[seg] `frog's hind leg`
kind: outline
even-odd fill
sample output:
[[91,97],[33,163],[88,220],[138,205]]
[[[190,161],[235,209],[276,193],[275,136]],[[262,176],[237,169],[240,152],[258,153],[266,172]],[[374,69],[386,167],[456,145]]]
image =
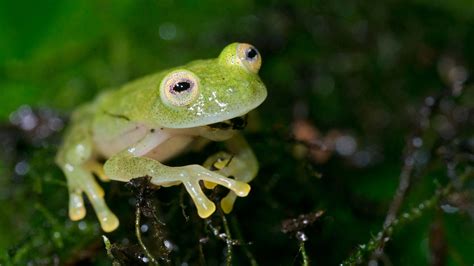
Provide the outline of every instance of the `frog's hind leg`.
[[[240,134],[236,134],[233,138],[229,139],[225,143],[228,149],[232,153],[226,152],[219,152],[208,158],[204,164],[204,167],[216,171],[224,176],[232,176],[238,181],[248,183],[257,175],[258,169],[258,162],[253,152],[245,140]],[[232,210],[236,199],[238,195],[233,191],[231,191],[219,202],[224,213],[230,213]],[[207,182],[205,184],[206,188],[212,189],[215,185],[215,183]]]
[[[233,155],[226,152],[220,152],[212,156],[207,159],[203,166],[214,171],[218,171],[220,173],[225,176],[232,176],[232,172],[229,166],[233,159]],[[227,214],[231,212],[237,196],[234,191],[230,191],[223,199],[222,197],[220,204],[223,211]],[[208,189],[214,189],[217,184],[209,181],[204,181],[204,186]]]

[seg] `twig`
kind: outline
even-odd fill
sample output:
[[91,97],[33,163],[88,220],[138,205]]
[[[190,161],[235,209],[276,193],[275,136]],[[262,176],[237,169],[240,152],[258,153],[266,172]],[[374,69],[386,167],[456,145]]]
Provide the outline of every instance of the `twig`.
[[[454,188],[453,183],[450,183],[444,187],[437,190],[432,197],[420,203],[417,207],[413,208],[406,212],[400,215],[398,219],[394,219],[391,224],[391,225],[385,228],[374,237],[370,239],[368,243],[359,245],[356,251],[349,258],[344,261],[341,265],[355,265],[361,263],[365,255],[370,253],[374,251],[379,248],[379,242],[381,238],[385,244],[389,239],[389,238],[393,233],[393,231],[401,225],[406,224],[414,220],[419,217],[421,217],[423,212],[435,206],[438,201],[443,197],[451,193]],[[467,168],[463,174],[459,176],[460,181],[463,183],[470,179],[474,177],[474,172],[471,168]]]
[[388,212],[383,225],[383,229],[389,227],[395,219],[399,209],[403,201],[405,195],[410,183],[410,181],[414,166],[414,161],[413,154],[410,154],[406,159],[399,178],[399,184],[393,200],[390,205]]
[[199,256],[200,264],[203,265],[207,265],[206,262],[203,249],[203,243],[200,239],[199,244]]
[[220,208],[218,208],[222,221],[226,235],[226,244],[227,248],[226,257],[226,264],[227,266],[231,266],[232,264],[232,249],[233,243],[229,227],[227,221],[227,220],[223,212]]
[[386,236],[387,238],[389,228],[393,225],[394,221],[404,199],[407,191],[409,187],[412,174],[414,167],[414,152],[412,152],[406,159],[399,178],[400,181],[393,200],[391,203],[388,211],[383,225],[383,229],[377,238],[378,246],[373,255],[375,257],[379,257],[383,252],[384,247],[386,242]]
[[250,265],[254,266],[258,266],[258,264],[255,258],[248,248],[247,249],[247,245],[243,238],[242,234],[239,227],[237,219],[234,218],[236,217],[232,217],[231,222],[232,225],[238,240],[242,243],[242,249],[244,253],[247,257],[249,259]]
[[109,239],[104,235],[102,235],[102,236],[105,246],[107,254],[107,255],[112,261],[112,265],[115,266],[120,266],[120,264],[115,258],[112,252],[112,245]]
[[143,242],[141,236],[140,224],[141,216],[141,212],[139,206],[138,207],[137,205],[135,215],[136,213],[135,226],[135,232],[139,243],[141,247],[152,263],[156,265],[160,265],[159,264],[156,259],[152,256],[148,249]]
[[300,243],[300,250],[302,257],[302,265],[304,266],[308,266],[309,264],[309,259],[306,252],[305,245],[304,246],[305,241],[299,241]]
[[282,221],[281,226],[281,231],[286,234],[290,234],[298,240],[299,246],[299,252],[301,252],[302,258],[302,265],[307,266],[310,260],[308,255],[307,255],[304,243],[309,240],[308,236],[304,232],[303,230],[310,226],[320,218],[324,213],[323,209],[312,213],[302,214],[295,218],[285,219],[287,220]]
[[404,158],[403,166],[399,178],[399,183],[393,199],[390,205],[381,231],[376,240],[378,244],[374,252],[373,257],[379,257],[383,252],[388,231],[394,222],[405,197],[407,191],[411,182],[411,178],[415,169],[416,155],[422,147],[423,141],[421,137],[428,127],[430,119],[434,112],[438,107],[443,95],[439,95],[436,97],[427,97],[424,102],[424,104],[419,111],[419,117],[417,126],[412,135],[407,141],[405,148],[406,154]]

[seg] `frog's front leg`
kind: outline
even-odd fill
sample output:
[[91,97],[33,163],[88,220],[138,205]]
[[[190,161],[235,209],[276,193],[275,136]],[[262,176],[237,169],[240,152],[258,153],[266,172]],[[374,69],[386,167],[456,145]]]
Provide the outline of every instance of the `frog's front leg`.
[[[245,140],[240,134],[236,134],[235,136],[225,142],[227,148],[230,152],[220,152],[211,156],[205,161],[204,166],[209,169],[211,169],[225,176],[234,177],[236,180],[247,183],[251,181],[257,174],[258,170],[258,162],[253,152]],[[231,191],[221,200],[221,208],[226,213],[231,213],[237,195]],[[209,182],[205,182],[205,186],[210,189],[211,189],[216,185]]]
[[86,211],[82,193],[84,192],[89,199],[97,215],[103,230],[107,232],[115,230],[119,224],[117,217],[109,210],[103,198],[105,193],[96,181],[88,165],[97,163],[92,156],[92,141],[87,129],[84,125],[80,124],[72,127],[65,138],[65,142],[59,151],[55,161],[63,171],[66,176],[69,190],[69,216],[71,220],[76,221],[84,218]]
[[182,183],[190,195],[196,206],[200,217],[205,218],[210,216],[215,210],[215,206],[213,202],[208,199],[201,189],[199,182],[201,180],[210,182],[224,186],[233,191],[238,196],[243,197],[249,194],[250,188],[248,184],[231,179],[209,170],[199,165],[191,165],[179,167],[172,167],[166,166],[155,160],[144,156],[166,138],[162,136],[155,136],[151,133],[136,144],[112,157],[105,163],[104,168],[105,174],[112,180],[128,181],[133,178],[147,176],[151,177],[151,183],[160,186],[170,186]]

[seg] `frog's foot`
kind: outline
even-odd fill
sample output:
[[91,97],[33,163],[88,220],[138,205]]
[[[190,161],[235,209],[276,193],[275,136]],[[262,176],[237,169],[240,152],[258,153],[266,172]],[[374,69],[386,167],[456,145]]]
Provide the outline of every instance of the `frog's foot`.
[[[243,197],[247,196],[250,191],[250,186],[246,183],[225,177],[215,172],[213,172],[199,165],[188,165],[190,166],[179,167],[178,178],[184,185],[196,206],[198,213],[201,218],[207,218],[214,212],[216,208],[213,202],[209,200],[203,192],[198,181],[202,181],[217,184],[225,187],[231,190],[236,196]],[[156,185],[162,185],[163,182],[158,178],[154,179],[152,178],[151,182]],[[169,180],[165,182],[169,183]]]
[[[237,157],[235,157],[231,154],[226,152],[220,152],[211,156],[207,159],[203,165],[207,168],[213,171],[216,171],[221,174],[227,176],[235,176],[239,180],[245,179],[244,181],[251,179],[249,169],[246,168],[244,162]],[[230,191],[221,201],[220,204],[223,211],[227,214],[231,212],[237,196],[234,192]],[[209,182],[205,182],[204,184],[207,189],[213,189],[217,184]]]
[[93,206],[102,228],[105,232],[110,232],[116,229],[119,224],[117,217],[113,214],[107,206],[103,198],[104,196],[104,191],[97,183],[92,175],[87,171],[79,167],[69,166],[66,172],[68,180],[69,194],[69,216],[71,220],[75,221],[83,219],[85,217],[86,211],[82,194],[84,191]]
[[[203,166],[208,169],[212,171],[220,171],[229,165],[233,158],[234,157],[230,154],[225,152],[220,152],[211,156],[204,162]],[[218,184],[207,181],[204,181],[204,186],[208,189],[214,189],[217,185]]]

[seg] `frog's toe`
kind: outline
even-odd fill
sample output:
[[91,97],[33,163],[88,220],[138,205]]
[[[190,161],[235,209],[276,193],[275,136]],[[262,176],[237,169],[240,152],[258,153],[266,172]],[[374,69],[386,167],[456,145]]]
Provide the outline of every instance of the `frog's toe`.
[[207,198],[205,194],[202,191],[197,181],[184,181],[183,183],[187,191],[191,197],[193,201],[194,202],[198,212],[198,215],[202,218],[207,218],[215,212],[216,208],[215,204]]
[[229,192],[221,201],[221,207],[223,211],[223,212],[227,214],[231,212],[236,199],[236,194],[232,192]]
[[105,232],[110,232],[115,230],[119,225],[119,220],[108,208],[99,213],[97,213],[97,215],[99,219],[101,227]]
[[234,191],[237,196],[242,197],[246,197],[249,193],[251,189],[250,185],[246,183],[238,181],[235,181],[235,182],[232,187],[229,187],[230,189]]
[[215,204],[210,201],[208,203],[200,205],[196,205],[198,211],[198,215],[202,218],[207,218],[213,214],[215,212],[216,208]]
[[85,164],[85,167],[96,175],[101,181],[106,182],[110,181],[109,177],[105,174],[103,167],[103,165],[94,160],[92,160]]
[[85,192],[92,205],[99,220],[100,224],[102,228],[105,232],[110,232],[114,230],[119,226],[119,222],[117,217],[112,213],[106,204],[104,200],[104,191],[91,176],[87,176],[88,178],[83,180],[82,184]]
[[84,205],[84,201],[81,192],[71,192],[69,196],[69,216],[71,220],[75,221],[80,220],[84,218],[86,214],[86,210]]
[[91,203],[95,211],[99,221],[102,229],[106,232],[110,232],[116,229],[119,225],[119,221],[117,217],[112,213],[106,204],[102,197],[95,197],[93,198],[89,197],[91,201]]
[[247,196],[250,191],[250,185],[244,182],[225,177],[217,173],[205,169],[204,171],[197,170],[196,172],[198,173],[201,180],[209,182],[223,186],[235,192],[239,197],[243,197]]
[[214,189],[217,185],[218,184],[208,181],[203,181],[204,185],[205,188],[210,189]]

